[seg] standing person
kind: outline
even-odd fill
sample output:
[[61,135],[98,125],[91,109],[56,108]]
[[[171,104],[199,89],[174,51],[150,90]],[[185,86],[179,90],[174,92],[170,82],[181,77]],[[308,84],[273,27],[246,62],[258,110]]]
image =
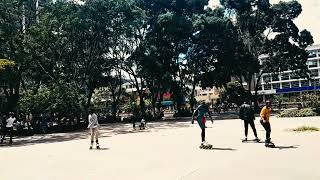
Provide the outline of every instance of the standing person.
[[201,129],[201,146],[199,147],[212,147],[212,145],[208,144],[205,140],[205,131],[206,125],[205,127],[206,119],[206,114],[208,113],[212,123],[214,123],[213,122],[210,111],[209,112],[209,107],[204,103],[206,102],[202,102],[200,106],[198,106],[196,110],[193,112],[192,119],[192,125],[194,122],[194,117],[196,112],[198,113],[197,117],[197,121],[199,126]]
[[96,146],[97,149],[100,149],[98,138],[99,134],[99,125],[97,115],[92,111],[94,110],[90,110],[90,112],[88,118],[89,123],[88,125],[88,129],[90,129],[91,139],[90,149],[94,148],[93,147],[94,142],[94,138],[95,138]]
[[9,133],[10,139],[9,144],[10,144],[14,143],[12,142],[13,130],[13,125],[16,120],[16,118],[15,118],[13,113],[10,112],[9,115],[9,117],[6,121],[6,126],[0,143],[2,144],[4,139],[5,139],[5,138]]
[[255,137],[254,141],[255,141],[259,142],[260,140],[257,135],[257,131],[256,130],[254,121],[255,119],[254,110],[252,106],[251,106],[246,102],[244,102],[243,105],[240,106],[239,114],[240,120],[241,118],[244,122],[245,134],[245,139],[242,141],[244,142],[248,140],[247,138],[248,134],[248,126],[250,125],[253,131]]
[[269,119],[270,121],[271,107],[271,103],[270,101],[266,101],[266,104],[262,109],[260,113],[261,120],[260,121],[261,124],[264,128],[266,132],[266,136],[265,145],[267,147],[273,147],[274,145],[271,141],[270,134],[271,136],[271,128],[270,123]]

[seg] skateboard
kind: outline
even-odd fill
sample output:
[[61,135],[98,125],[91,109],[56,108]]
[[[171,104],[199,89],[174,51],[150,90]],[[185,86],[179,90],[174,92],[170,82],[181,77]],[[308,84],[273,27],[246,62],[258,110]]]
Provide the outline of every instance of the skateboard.
[[248,142],[253,143],[251,142],[256,143],[260,143],[260,139],[254,139],[250,140],[246,139],[242,139],[242,143],[250,143]]
[[275,144],[271,142],[269,143],[265,143],[265,147],[270,148],[275,148]]
[[201,149],[212,149],[214,147],[210,144],[204,145],[202,144],[198,147]]

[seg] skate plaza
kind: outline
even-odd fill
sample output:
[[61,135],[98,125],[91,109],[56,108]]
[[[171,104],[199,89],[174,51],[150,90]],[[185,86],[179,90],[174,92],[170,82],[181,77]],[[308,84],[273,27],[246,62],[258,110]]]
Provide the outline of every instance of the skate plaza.
[[[272,127],[272,139],[277,147],[273,148],[266,148],[263,143],[250,142],[242,143],[243,133],[243,121],[236,119],[216,120],[213,125],[208,121],[206,131],[206,140],[214,146],[209,150],[199,148],[200,132],[197,123],[193,124],[189,121],[171,122],[160,122],[148,123],[146,130],[132,130],[132,124],[114,124],[102,125],[100,129],[100,150],[88,150],[88,131],[81,132],[40,135],[30,137],[14,139],[14,146],[4,146],[0,148],[2,162],[0,167],[2,173],[1,180],[24,179],[42,180],[71,179],[83,180],[92,179],[104,179],[121,180],[131,179],[160,180],[164,179],[171,180],[195,180],[204,178],[211,179],[241,179],[252,180],[257,179],[264,180],[271,179],[282,180],[286,179],[295,180],[305,179],[312,180],[320,179],[318,164],[320,159],[319,152],[319,145],[320,132],[306,132],[300,133],[292,132],[291,129],[305,125],[320,127],[319,117],[305,118],[279,118],[271,117]],[[264,131],[262,125],[256,124],[257,132],[260,137],[264,136]],[[248,141],[254,138],[253,132],[249,129]]]

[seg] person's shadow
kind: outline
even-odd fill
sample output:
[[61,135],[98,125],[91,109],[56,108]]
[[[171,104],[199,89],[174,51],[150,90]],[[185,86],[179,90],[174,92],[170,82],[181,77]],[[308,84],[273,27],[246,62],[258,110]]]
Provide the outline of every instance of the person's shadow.
[[284,146],[278,146],[276,145],[275,147],[271,147],[271,148],[275,148],[280,150],[285,149],[294,149],[298,148],[298,145]]
[[102,148],[98,149],[91,149],[92,152],[92,150],[95,151],[101,151],[110,150],[110,148]]
[[204,150],[213,150],[226,151],[236,151],[236,149],[230,148],[225,148],[211,147],[213,148],[203,149]]
[[222,148],[212,147],[211,150],[215,150],[228,151],[236,151],[236,149],[230,148]]

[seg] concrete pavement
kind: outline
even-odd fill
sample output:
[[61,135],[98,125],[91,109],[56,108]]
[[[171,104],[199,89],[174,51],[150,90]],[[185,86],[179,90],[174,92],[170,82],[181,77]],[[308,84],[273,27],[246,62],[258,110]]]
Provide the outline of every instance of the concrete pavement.
[[[192,125],[188,122],[165,122],[149,123],[147,131],[132,131],[131,125],[117,124],[102,126],[102,137],[100,141],[103,150],[89,150],[88,132],[80,132],[64,134],[56,134],[23,138],[16,139],[16,145],[11,147],[0,147],[0,162],[1,180],[18,180],[22,179],[31,180],[96,180],[100,179],[117,180],[189,180],[208,179],[283,180],[320,180],[319,166],[320,158],[319,152],[320,148],[320,132],[313,132],[297,133],[289,131],[288,129],[304,125],[320,127],[320,116],[311,118],[301,118],[271,119],[272,133],[272,139],[279,148],[269,149],[258,143],[242,143],[243,133],[243,123],[239,120],[230,120],[216,121],[213,125],[208,121],[207,141],[215,146],[213,150],[202,150],[198,148],[200,141],[200,130],[197,124]],[[256,125],[260,138],[264,139],[264,132],[257,120]],[[251,129],[249,129],[249,137],[253,137]]]

